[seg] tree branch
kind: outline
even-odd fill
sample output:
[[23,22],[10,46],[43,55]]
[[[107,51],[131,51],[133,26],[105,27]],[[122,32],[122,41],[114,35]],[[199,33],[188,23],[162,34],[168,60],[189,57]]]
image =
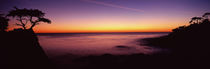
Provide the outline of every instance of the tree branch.
[[22,26],[22,24],[20,24],[16,23],[17,26]]
[[18,25],[21,26],[25,29],[26,29],[25,25],[22,20],[22,15],[21,17],[20,15],[19,20],[22,25]]
[[30,18],[31,25],[30,29],[34,29],[32,28],[36,25],[37,21],[38,20],[34,21],[33,20],[31,15]]

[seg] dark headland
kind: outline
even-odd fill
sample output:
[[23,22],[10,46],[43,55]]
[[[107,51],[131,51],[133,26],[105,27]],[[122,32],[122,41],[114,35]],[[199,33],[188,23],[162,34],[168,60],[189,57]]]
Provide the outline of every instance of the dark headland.
[[[41,47],[38,41],[38,37],[37,36],[33,30],[33,27],[40,23],[41,22],[51,23],[51,21],[49,19],[45,18],[44,17],[45,14],[41,11],[37,9],[29,9],[23,8],[25,9],[20,9],[16,7],[14,7],[14,9],[8,12],[10,13],[6,14],[8,15],[0,14],[0,69],[51,69],[53,68],[53,64],[51,62],[48,58],[44,51]],[[20,26],[23,28],[16,28],[13,30],[7,30],[9,25],[12,25],[8,22],[12,19],[8,17],[16,18],[15,19],[19,22],[15,24],[18,26]],[[31,26],[27,28],[28,25],[32,25]],[[30,22],[30,23],[27,22],[31,21]],[[35,18],[37,19],[34,19]]]
[[[147,45],[160,48],[168,49],[170,52],[169,54],[174,56],[169,60],[178,60],[175,62],[170,62],[169,64],[171,63],[175,65],[177,68],[177,65],[183,65],[183,67],[201,69],[206,67],[209,68],[208,65],[210,61],[210,45],[209,41],[210,37],[210,22],[208,16],[210,13],[206,13],[201,17],[193,17],[190,22],[190,25],[181,26],[172,30],[173,31],[166,36],[165,36],[153,38],[147,38],[139,41],[142,41]],[[168,55],[167,53],[166,55]],[[180,62],[177,62],[178,61]]]
[[52,67],[52,65],[44,51],[41,47],[38,41],[38,39],[36,35],[33,31],[33,30],[18,30],[14,31],[6,32],[1,32],[0,35],[0,42],[1,40],[0,50],[1,58],[0,56],[1,63],[0,61],[1,66],[0,68],[5,69],[48,69]]

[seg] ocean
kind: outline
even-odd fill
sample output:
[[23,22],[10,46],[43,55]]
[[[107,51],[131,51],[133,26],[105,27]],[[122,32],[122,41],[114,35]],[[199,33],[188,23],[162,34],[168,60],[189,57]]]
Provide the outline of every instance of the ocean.
[[38,36],[40,45],[41,45],[44,50],[47,54],[47,55],[51,57],[60,56],[68,54],[79,55],[83,56],[92,55],[101,55],[105,54],[120,55],[124,55],[141,53],[146,54],[151,54],[155,52],[159,51],[159,49],[148,46],[141,45],[141,41],[140,43],[138,40],[146,38],[158,37],[163,36],[169,34],[167,33],[39,33]]

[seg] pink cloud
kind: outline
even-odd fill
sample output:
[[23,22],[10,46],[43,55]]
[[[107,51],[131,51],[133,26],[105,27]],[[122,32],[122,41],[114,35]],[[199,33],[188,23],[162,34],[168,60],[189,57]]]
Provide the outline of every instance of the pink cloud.
[[91,3],[93,3],[97,4],[111,7],[124,9],[133,11],[142,12],[143,12],[143,10],[134,8],[131,8],[123,6],[112,4],[107,3],[98,1],[90,0],[81,0],[83,1]]

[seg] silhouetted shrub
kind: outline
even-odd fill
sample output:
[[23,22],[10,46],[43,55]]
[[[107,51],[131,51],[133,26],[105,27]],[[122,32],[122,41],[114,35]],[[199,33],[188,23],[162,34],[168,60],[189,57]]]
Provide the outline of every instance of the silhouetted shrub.
[[0,14],[0,32],[5,32],[8,27],[8,23],[9,19],[7,19],[7,18],[2,15],[4,14]]

